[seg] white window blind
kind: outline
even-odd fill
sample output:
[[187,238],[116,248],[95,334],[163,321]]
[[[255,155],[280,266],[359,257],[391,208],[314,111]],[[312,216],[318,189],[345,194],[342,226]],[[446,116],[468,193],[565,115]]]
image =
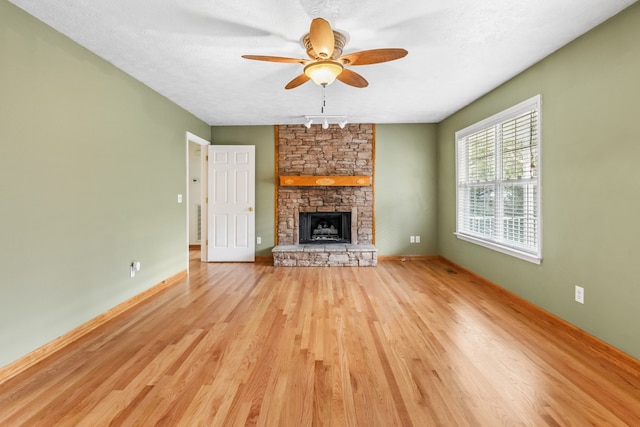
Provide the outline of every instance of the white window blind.
[[540,263],[542,255],[541,247],[540,160],[540,111],[541,99],[539,95],[456,133],[457,217],[456,235],[460,238],[534,262]]

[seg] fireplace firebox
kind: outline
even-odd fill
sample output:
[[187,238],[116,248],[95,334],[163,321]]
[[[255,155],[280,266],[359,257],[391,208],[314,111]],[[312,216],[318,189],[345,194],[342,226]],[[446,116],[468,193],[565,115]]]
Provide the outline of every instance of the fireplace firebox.
[[309,212],[309,213],[299,213],[299,244],[328,243],[351,243],[351,212]]

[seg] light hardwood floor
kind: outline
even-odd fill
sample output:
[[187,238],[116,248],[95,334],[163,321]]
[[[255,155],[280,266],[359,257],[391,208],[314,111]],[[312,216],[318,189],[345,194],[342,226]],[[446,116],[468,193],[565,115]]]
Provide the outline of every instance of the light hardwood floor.
[[546,426],[621,425],[640,426],[640,375],[638,362],[610,350],[572,328],[442,260],[400,262],[383,260],[376,268],[276,268],[266,263],[201,264],[193,257],[190,277],[106,324],[90,334],[0,386],[0,426],[104,426],[108,425],[227,426],[257,425],[302,426]]

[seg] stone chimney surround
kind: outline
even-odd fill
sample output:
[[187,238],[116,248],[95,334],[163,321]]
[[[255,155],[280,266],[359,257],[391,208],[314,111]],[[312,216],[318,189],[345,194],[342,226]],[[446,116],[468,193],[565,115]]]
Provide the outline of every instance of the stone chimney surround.
[[[375,266],[377,262],[377,251],[374,245],[374,182],[375,126],[371,124],[348,124],[343,130],[336,125],[323,130],[320,125],[312,125],[309,129],[302,125],[280,125],[276,129],[277,206],[276,210],[277,246],[273,248],[274,266]],[[351,243],[327,243],[299,244],[299,216],[300,212],[351,212]]]

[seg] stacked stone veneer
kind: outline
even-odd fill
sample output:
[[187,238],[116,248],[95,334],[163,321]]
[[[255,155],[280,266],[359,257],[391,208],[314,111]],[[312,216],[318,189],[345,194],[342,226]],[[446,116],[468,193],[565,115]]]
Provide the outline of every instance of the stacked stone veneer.
[[[376,265],[377,261],[376,251],[373,245],[373,216],[374,208],[373,187],[336,187],[326,186],[300,187],[278,186],[278,216],[277,221],[278,245],[273,252],[275,265],[285,265],[282,261],[286,259],[286,265]],[[313,125],[308,129],[302,125],[280,125],[278,133],[278,158],[279,176],[345,176],[363,175],[373,177],[374,163],[374,124],[349,124],[342,130],[336,125],[331,125],[327,130],[318,125]],[[306,252],[302,246],[283,253],[283,247],[298,245],[298,216],[299,212],[355,212],[355,222],[352,228],[352,245],[324,245],[329,249],[309,248]],[[300,263],[291,261],[296,258],[300,259]],[[368,260],[360,263],[361,258]]]
[[279,245],[275,247],[272,252],[274,259],[274,265],[279,266],[377,266],[377,249],[372,245],[356,245],[334,244],[321,245],[311,244],[303,245]]

